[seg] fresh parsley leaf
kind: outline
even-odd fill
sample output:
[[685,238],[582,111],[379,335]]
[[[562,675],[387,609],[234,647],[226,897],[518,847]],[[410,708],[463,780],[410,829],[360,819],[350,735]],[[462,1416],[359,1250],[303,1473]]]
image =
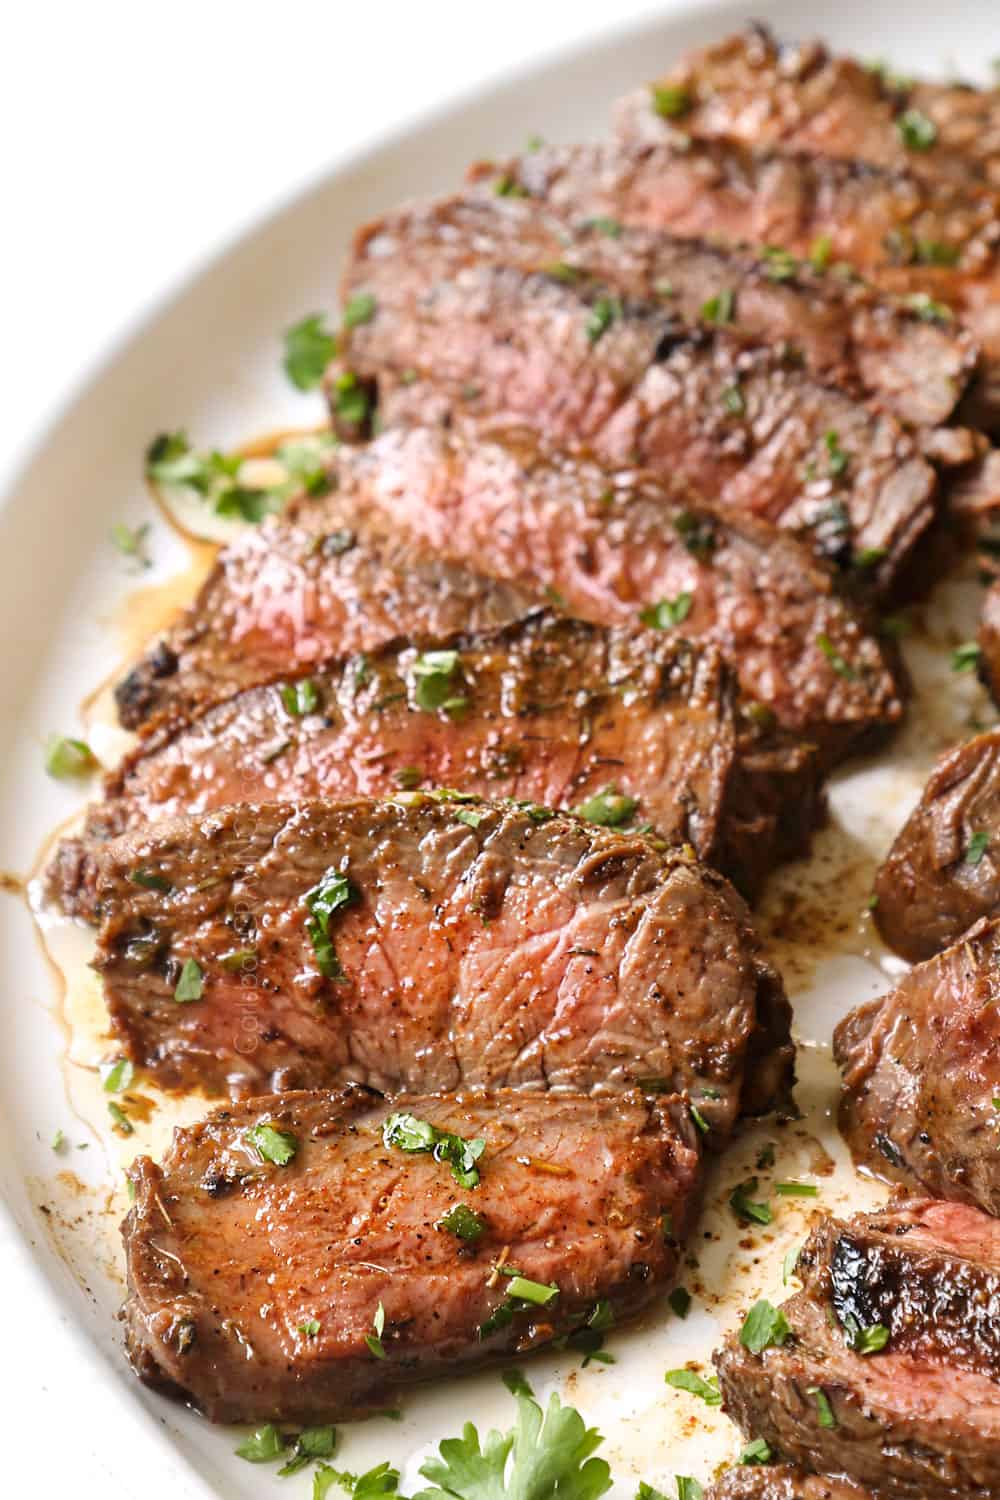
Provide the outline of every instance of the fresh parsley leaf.
[[844,1324],[848,1346],[855,1352],[861,1355],[868,1355],[879,1352],[886,1347],[890,1339],[890,1330],[880,1322],[863,1328],[852,1315],[844,1319]]
[[752,1307],[743,1324],[740,1335],[740,1341],[749,1352],[756,1355],[771,1346],[780,1346],[785,1343],[791,1330],[784,1314],[780,1308],[776,1308],[767,1299],[762,1299]]
[[917,261],[922,264],[935,266],[954,267],[961,257],[961,246],[942,241],[917,238],[914,246]]
[[471,1189],[479,1184],[480,1174],[477,1164],[485,1149],[485,1139],[477,1138],[468,1141],[459,1136],[439,1130],[427,1121],[408,1113],[394,1112],[387,1117],[383,1129],[383,1140],[387,1147],[413,1153],[432,1153],[435,1160],[449,1165],[456,1183],[462,1188]]
[[685,1288],[680,1286],[673,1289],[667,1299],[670,1307],[677,1317],[683,1320],[687,1317],[693,1301],[690,1292]]
[[287,1461],[278,1471],[278,1477],[288,1477],[300,1471],[313,1461],[332,1456],[335,1449],[337,1437],[336,1429],[332,1426],[303,1429],[295,1439],[291,1455]]
[[188,1003],[202,999],[203,993],[203,972],[198,962],[194,958],[189,958],[184,961],[181,969],[179,978],[174,991],[174,999],[180,1003]]
[[305,678],[298,681],[281,685],[280,694],[284,708],[290,714],[297,717],[312,713],[318,708],[320,699],[319,691],[311,678]]
[[644,1481],[640,1481],[637,1488],[635,1500],[668,1500],[664,1493]]
[[342,318],[342,325],[346,330],[368,322],[374,317],[376,309],[376,298],[370,293],[360,292],[353,295],[345,305]]
[[286,1442],[284,1436],[275,1424],[269,1423],[260,1427],[249,1437],[239,1444],[235,1450],[236,1455],[251,1463],[270,1463],[283,1455],[286,1450]]
[[964,864],[975,866],[980,863],[990,843],[989,833],[984,830],[978,830],[972,834],[964,855]]
[[373,1320],[373,1333],[366,1336],[365,1341],[372,1355],[378,1359],[383,1360],[387,1357],[382,1341],[385,1323],[385,1313],[383,1304],[380,1299]]
[[731,415],[738,416],[745,414],[746,406],[744,397],[739,385],[734,383],[723,388],[721,398],[724,409]]
[[827,464],[829,473],[832,477],[839,478],[845,474],[848,468],[851,456],[841,447],[838,433],[831,428],[825,433],[823,441],[827,452]]
[[512,1367],[501,1372],[501,1377],[509,1392],[515,1396],[522,1395],[534,1400],[534,1391],[528,1380],[521,1370],[516,1367]]
[[130,1059],[123,1056],[111,1062],[101,1065],[100,1072],[104,1091],[108,1093],[118,1093],[127,1089],[132,1083],[134,1076],[134,1066]]
[[143,888],[157,891],[166,894],[173,890],[171,882],[158,873],[148,870],[143,867],[138,867],[129,872],[128,878],[130,882]]
[[665,599],[656,604],[648,606],[640,612],[640,622],[648,628],[669,629],[678,625],[686,619],[690,612],[694,596],[689,592],[681,592],[673,600]]
[[937,128],[934,122],[919,110],[912,108],[902,112],[896,119],[896,128],[904,145],[910,150],[925,151],[934,145],[938,136]]
[[783,1259],[782,1268],[782,1281],[784,1285],[788,1285],[796,1270],[800,1252],[800,1246],[793,1246],[786,1253]]
[[54,1134],[51,1143],[51,1149],[57,1154],[64,1154],[68,1145],[66,1137],[62,1129],[58,1128]]
[[838,1424],[828,1397],[820,1386],[808,1387],[806,1393],[814,1396],[817,1408],[817,1418],[819,1426],[828,1429],[836,1428]]
[[98,762],[91,749],[83,740],[53,736],[48,739],[45,757],[45,768],[48,774],[57,779],[67,779],[83,777],[91,774],[97,766]]
[[674,528],[688,552],[701,559],[710,556],[715,546],[715,535],[712,523],[706,518],[700,518],[695,514],[687,510],[681,510],[674,519]]
[[623,226],[618,220],[604,216],[597,216],[585,220],[583,228],[595,230],[610,238],[618,239],[622,236]]
[[627,823],[639,806],[639,799],[622,794],[615,786],[608,786],[602,791],[572,809],[576,815],[600,826],[617,827]]
[[586,337],[591,344],[595,344],[611,326],[614,322],[623,316],[623,308],[621,300],[617,297],[605,295],[596,299],[586,321],[585,328]]
[[343,979],[344,973],[329,933],[331,915],[351,902],[355,893],[346,875],[332,866],[324,874],[316,885],[304,894],[302,902],[309,914],[306,924],[306,929],[316,957],[317,966],[324,977],[331,979]]
[[830,262],[832,251],[832,238],[825,233],[816,237],[809,248],[808,258],[813,268],[820,272],[825,271]]
[[677,1369],[666,1372],[665,1383],[676,1389],[682,1390],[699,1397],[709,1406],[721,1406],[722,1397],[718,1387],[718,1379],[714,1376],[707,1380],[693,1371],[686,1369]]
[[703,1500],[704,1492],[699,1481],[689,1476],[675,1475],[678,1500]]
[[320,1321],[315,1318],[312,1318],[298,1325],[298,1332],[307,1338],[314,1338],[319,1334],[321,1327]]
[[268,1122],[260,1122],[245,1131],[244,1136],[248,1143],[254,1147],[262,1159],[278,1166],[286,1166],[292,1161],[298,1150],[298,1139],[293,1133],[282,1130]]
[[744,1466],[769,1464],[772,1458],[772,1449],[765,1439],[757,1438],[745,1445],[737,1461],[739,1465]]
[[477,828],[485,815],[484,811],[479,811],[468,808],[461,808],[455,812],[456,820],[472,828]]
[[755,1176],[738,1185],[729,1198],[730,1206],[738,1218],[744,1221],[767,1225],[771,1223],[773,1218],[772,1211],[768,1203],[752,1201],[750,1195],[758,1191],[759,1183]]
[[414,680],[413,696],[417,707],[426,712],[444,711],[451,714],[459,711],[467,705],[468,698],[456,692],[455,678],[460,666],[460,657],[457,649],[429,651],[417,654],[411,668]]
[[419,1471],[434,1487],[420,1492],[413,1500],[512,1500],[541,1500],[558,1495],[559,1500],[599,1500],[612,1486],[610,1471],[606,1461],[592,1456],[603,1440],[597,1429],[588,1429],[579,1413],[552,1394],[544,1416],[539,1405],[525,1395],[516,1395],[517,1415],[513,1428],[504,1435],[491,1430],[481,1447],[477,1427],[467,1422],[461,1437],[446,1439],[439,1446],[440,1457],[429,1458]]
[[446,1231],[467,1242],[478,1240],[488,1227],[485,1216],[465,1204],[453,1204],[436,1222],[435,1228]]
[[658,85],[654,84],[651,89],[654,112],[663,118],[672,119],[681,117],[690,110],[692,102],[689,91],[683,85]]
[[700,316],[703,321],[719,326],[731,323],[733,318],[735,303],[734,291],[727,288],[708,299],[701,305]]
[[765,273],[769,280],[779,282],[792,279],[798,271],[799,261],[786,249],[779,246],[764,246],[763,254]]
[[950,307],[946,304],[932,298],[925,292],[920,292],[909,295],[906,299],[906,306],[921,320],[928,323],[945,324],[951,322],[954,316]]
[[346,370],[334,379],[331,392],[335,415],[343,422],[352,427],[362,427],[370,415],[371,401],[368,391],[354,371]]
[[336,339],[324,326],[324,315],[314,314],[306,317],[285,331],[283,367],[293,385],[303,391],[315,388],[319,385],[336,351]]
[[974,670],[979,663],[982,648],[975,642],[966,642],[954,649],[951,658],[951,668],[953,672],[964,673]]
[[146,521],[133,529],[122,523],[115,523],[111,528],[110,534],[112,542],[122,555],[132,559],[143,569],[152,566],[147,550],[147,541],[151,525]]

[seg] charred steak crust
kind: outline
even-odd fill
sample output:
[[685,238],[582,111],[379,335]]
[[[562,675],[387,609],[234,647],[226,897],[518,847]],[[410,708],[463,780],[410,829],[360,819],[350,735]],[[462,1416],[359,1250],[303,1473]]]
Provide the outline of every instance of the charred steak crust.
[[705,1500],[875,1500],[873,1492],[843,1478],[820,1476],[782,1464],[769,1464],[765,1466],[735,1467],[725,1472],[716,1483],[705,1491]]
[[1000,1005],[1000,922],[982,922],[951,947],[910,971],[892,993],[857,1008],[840,1023],[834,1034],[834,1054],[843,1075],[839,1125],[856,1159],[884,1178],[1000,1214],[1000,1134],[994,1098],[1000,1097]]
[[188,722],[206,708],[245,688],[303,675],[326,661],[363,653],[402,638],[414,641],[505,625],[538,607],[535,598],[504,587],[484,590],[481,578],[420,551],[404,536],[379,527],[349,465],[341,468],[334,456],[332,474],[337,493],[321,497],[302,497],[279,516],[269,517],[222,550],[207,580],[176,626],[129,673],[115,691],[122,726],[144,732]]
[[[315,705],[309,713],[290,712],[279,686],[250,689],[211,709],[180,734],[147,737],[105,781],[105,800],[90,808],[83,839],[92,844],[160,819],[198,814],[236,802],[394,794],[405,787],[442,786],[497,799],[514,798],[568,809],[604,795],[610,782],[632,805],[623,821],[642,825],[670,844],[688,843],[753,899],[774,863],[806,849],[821,808],[818,758],[812,749],[759,726],[743,712],[731,673],[715,648],[697,649],[675,634],[608,630],[543,612],[488,635],[449,637],[433,645],[456,654],[448,691],[461,708],[422,708],[417,667],[427,656],[409,645],[369,653],[361,683],[355,659],[309,677]],[[50,890],[64,911],[97,921],[86,857],[75,860],[61,846],[50,876]]]
[[474,423],[455,433],[425,428],[390,430],[354,459],[362,488],[386,527],[404,529],[429,549],[525,589],[543,589],[569,613],[604,625],[636,626],[643,608],[669,603],[684,614],[671,628],[690,639],[717,644],[737,670],[743,691],[788,730],[816,741],[830,755],[898,720],[903,710],[895,659],[876,637],[865,612],[837,595],[832,575],[798,540],[755,518],[726,511],[634,467],[609,471],[584,455],[547,454],[526,429]]
[[[1000,186],[1000,92],[958,84],[937,84],[903,78],[884,69],[868,69],[852,58],[834,56],[819,42],[780,44],[766,27],[758,25],[691,54],[660,82],[682,89],[685,107],[679,127],[692,137],[724,137],[835,158],[852,159],[914,174],[933,182]],[[628,95],[616,109],[618,137],[629,142],[661,141],[675,127],[657,112],[652,87]],[[918,150],[914,148],[910,129],[923,127]]]
[[[791,1331],[785,1342],[754,1355],[732,1334],[716,1359],[726,1409],[747,1433],[762,1437],[785,1458],[810,1468],[844,1473],[890,1500],[949,1500],[959,1495],[986,1500],[1000,1485],[1000,1407],[994,1319],[1000,1269],[1000,1227],[984,1213],[961,1205],[922,1200],[844,1222],[827,1218],[810,1236],[798,1262],[805,1289],[782,1307]],[[889,1334],[886,1344],[865,1354],[853,1351],[852,1341],[879,1326]]]
[[[978,371],[979,353],[972,336],[956,324],[931,321],[859,279],[825,274],[806,258],[819,232],[815,227],[804,244],[760,230],[766,208],[750,196],[742,203],[744,219],[721,191],[717,221],[710,216],[716,200],[709,170],[725,149],[748,171],[757,160],[732,144],[692,143],[686,151],[662,147],[631,151],[609,146],[548,147],[502,164],[479,164],[469,174],[482,195],[487,223],[518,228],[517,244],[527,269],[555,262],[564,275],[588,276],[640,298],[661,300],[685,325],[698,326],[721,286],[732,290],[734,305],[726,329],[736,341],[793,346],[812,377],[872,398],[909,425],[934,427],[950,420]],[[686,227],[685,210],[705,216],[705,234],[727,233],[731,243],[710,242]],[[513,183],[528,197],[496,200],[496,180]],[[830,174],[835,164],[806,162],[799,170]],[[459,199],[451,212],[475,219],[472,203]],[[610,223],[618,227],[612,236],[598,226]],[[781,157],[776,171],[793,169]]]
[[[361,232],[343,284],[346,297],[363,291],[374,298],[375,314],[351,330],[343,355],[357,379],[375,383],[385,424],[499,415],[530,426],[554,446],[583,445],[609,466],[639,465],[688,485],[737,511],[752,512],[792,530],[813,533],[834,518],[850,531],[851,555],[873,583],[885,589],[935,515],[937,476],[896,419],[815,380],[782,351],[744,347],[726,331],[735,305],[732,289],[721,287],[702,327],[689,327],[661,301],[639,300],[611,286],[523,268],[502,246],[493,260],[476,234],[442,234],[440,204],[400,212]],[[334,409],[342,364],[330,373]]]
[[945,754],[934,767],[918,805],[904,825],[877,874],[875,920],[883,939],[912,963],[927,959],[954,942],[978,920],[1000,912],[1000,731],[988,731]]
[[[329,1420],[387,1406],[402,1385],[528,1352],[583,1326],[600,1300],[619,1318],[631,1316],[664,1292],[674,1275],[681,1241],[697,1208],[700,1183],[699,1150],[686,1108],[679,1100],[507,1094],[407,1098],[402,1108],[442,1130],[485,1142],[478,1188],[464,1191],[430,1154],[406,1154],[383,1144],[383,1124],[395,1107],[359,1089],[342,1093],[290,1093],[232,1106],[177,1132],[161,1169],[143,1157],[132,1168],[135,1202],[123,1226],[129,1293],[125,1315],[129,1353],[141,1378],[192,1400],[214,1421]],[[529,1306],[489,1335],[478,1332],[507,1300],[510,1281],[492,1269],[500,1262],[559,1292],[546,1306]],[[247,1134],[267,1124],[295,1141],[294,1159],[282,1167],[263,1160]],[[442,1226],[441,1219],[457,1202],[483,1216],[480,1237],[465,1241]],[[384,1312],[380,1359],[368,1345],[380,1304]]]
[[[536,808],[443,802],[415,792],[401,801],[244,805],[144,829],[106,845],[99,855],[102,917],[97,956],[113,1025],[133,1056],[166,1086],[243,1091],[362,1082],[389,1093],[508,1086],[586,1091],[642,1085],[668,1092],[688,1091],[721,1145],[741,1109],[759,1113],[782,1101],[793,1071],[788,1004],[776,973],[763,959],[742,903],[728,883],[681,852],[656,850],[648,840]],[[304,899],[337,872],[347,876],[347,900],[329,919],[326,960],[307,928],[312,914]],[[202,975],[202,998],[180,1005],[173,995],[183,962],[194,959]]]

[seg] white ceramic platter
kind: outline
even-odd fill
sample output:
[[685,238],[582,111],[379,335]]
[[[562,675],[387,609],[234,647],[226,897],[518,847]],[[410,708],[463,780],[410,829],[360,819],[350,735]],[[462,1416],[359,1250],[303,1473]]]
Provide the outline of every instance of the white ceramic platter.
[[[196,443],[228,447],[266,431],[321,421],[321,401],[292,392],[280,370],[280,331],[308,312],[333,306],[339,266],[352,227],[405,197],[453,187],[471,158],[517,150],[533,132],[555,141],[595,138],[605,130],[611,101],[685,49],[743,24],[744,4],[676,6],[670,15],[479,93],[346,162],[162,302],[42,437],[0,509],[0,573],[4,618],[0,737],[0,867],[27,876],[56,827],[79,810],[83,793],[44,775],[42,746],[49,732],[84,733],[107,758],[121,747],[94,692],[191,591],[203,563],[156,512],[142,482],[142,453],[158,430],[184,425]],[[694,1299],[686,1321],[662,1308],[607,1342],[617,1362],[581,1368],[580,1355],[541,1357],[528,1370],[539,1395],[558,1390],[600,1428],[620,1494],[631,1494],[641,1477],[673,1495],[676,1472],[705,1478],[739,1450],[735,1431],[718,1412],[663,1384],[664,1371],[708,1354],[753,1298],[782,1296],[781,1263],[817,1207],[843,1210],[878,1201],[882,1190],[851,1172],[831,1121],[837,1083],[827,1050],[833,1024],[850,1006],[886,987],[901,966],[879,948],[865,910],[872,871],[915,798],[934,754],[995,714],[971,678],[951,674],[948,653],[973,632],[979,592],[972,576],[943,581],[906,648],[919,690],[909,728],[886,754],[839,777],[831,790],[831,819],[812,860],[775,880],[761,919],[795,1004],[801,1056],[800,1125],[758,1127],[718,1166],[684,1280]],[[144,1453],[142,1495],[250,1497],[275,1489],[295,1500],[311,1491],[308,1473],[284,1481],[233,1456],[235,1436],[140,1388],[126,1367],[114,1314],[123,1294],[117,1241],[123,1159],[137,1149],[159,1150],[172,1125],[203,1105],[160,1105],[127,1143],[113,1137],[92,1063],[110,1051],[92,984],[85,978],[86,938],[50,932],[51,947],[68,974],[68,994],[45,956],[23,898],[0,898],[7,1018],[0,1058],[0,1184],[14,1230],[15,1253],[34,1263],[38,1321],[70,1325],[59,1356],[74,1363],[96,1423],[123,1453]],[[786,36],[823,34],[839,47],[887,57],[902,69],[982,77],[999,44],[990,3],[943,8],[933,0],[888,0],[869,8],[785,2],[755,7]],[[426,1389],[405,1398],[400,1419],[343,1426],[337,1464],[355,1472],[388,1458],[403,1470],[402,1490],[412,1494],[423,1457],[467,1420],[506,1428],[514,1415],[511,1399],[496,1373]],[[818,1184],[819,1200],[775,1199],[774,1223],[753,1233],[737,1225],[726,1201],[768,1140],[777,1143],[777,1166],[758,1171],[764,1196],[779,1178]],[[138,576],[109,543],[110,528],[149,520],[153,568]],[[55,1132],[63,1131],[68,1149],[52,1151]]]

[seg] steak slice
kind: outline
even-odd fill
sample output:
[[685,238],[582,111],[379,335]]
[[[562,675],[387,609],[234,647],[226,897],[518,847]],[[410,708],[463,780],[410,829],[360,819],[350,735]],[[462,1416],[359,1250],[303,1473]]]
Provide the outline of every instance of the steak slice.
[[1000,185],[1000,92],[963,85],[912,81],[878,68],[866,68],[850,57],[835,57],[819,42],[780,44],[765,27],[758,25],[693,53],[656,84],[626,96],[615,113],[619,138],[631,142],[655,142],[677,125],[693,137],[722,137],[912,172],[931,182]]
[[1000,914],[1000,731],[994,730],[979,735],[945,754],[935,765],[919,803],[903,827],[876,876],[874,918],[885,942],[912,962],[928,959],[956,940],[979,919]]
[[983,922],[950,948],[914,968],[890,994],[858,1007],[841,1022],[834,1034],[834,1054],[844,1076],[839,1123],[855,1157],[879,1176],[1000,1214],[1000,1133],[995,1102],[1000,1090],[1000,922]]
[[121,724],[147,733],[162,725],[185,723],[209,706],[245,688],[304,674],[326,661],[372,650],[406,635],[413,641],[502,626],[526,614],[536,602],[509,588],[484,589],[482,579],[419,552],[406,537],[380,530],[370,515],[352,465],[333,458],[333,476],[338,492],[321,498],[303,497],[278,517],[269,517],[223,550],[195,600],[176,625],[127,675],[115,692]]
[[979,669],[995,700],[1000,703],[1000,581],[995,581],[988,590],[983,601],[978,636],[980,648]]
[[[778,536],[768,524],[693,500],[687,492],[634,468],[609,471],[583,455],[551,457],[539,448],[530,431],[473,424],[471,432],[407,427],[388,431],[354,461],[365,477],[358,482],[387,529],[405,530],[431,551],[555,600],[570,613],[597,623],[623,627],[637,624],[642,607],[680,599],[686,611],[673,627],[691,639],[718,645],[734,665],[746,696],[767,709],[782,727],[819,743],[832,755],[896,722],[902,713],[900,692],[883,646],[866,629],[866,617],[835,593],[832,576],[792,536]],[[825,534],[830,546],[843,546],[843,529]]]
[[[452,707],[434,707],[418,669],[430,659],[410,646],[386,648],[367,657],[362,683],[354,660],[291,685],[255,688],[224,701],[179,734],[148,738],[105,780],[105,800],[90,808],[83,838],[102,841],[156,820],[197,814],[236,802],[385,795],[427,785],[566,808],[592,803],[594,816],[650,828],[670,844],[690,843],[700,858],[726,873],[749,898],[756,895],[773,863],[804,851],[822,808],[818,760],[811,748],[754,725],[741,709],[732,675],[715,648],[698,649],[661,633],[610,631],[546,612],[489,635],[446,638],[444,662],[454,668],[436,679]],[[75,850],[59,849],[49,886],[64,911],[93,919],[93,856],[81,867]],[[298,712],[303,690],[313,708]]]
[[873,1493],[844,1478],[820,1476],[782,1464],[736,1467],[727,1470],[714,1485],[705,1491],[705,1500],[875,1500]]
[[[472,181],[481,183],[478,216],[464,199],[453,200],[452,219],[467,219],[488,237],[515,233],[524,268],[536,270],[549,263],[614,286],[631,296],[651,300],[659,296],[683,323],[697,327],[706,305],[724,287],[735,293],[729,335],[748,344],[793,345],[812,376],[871,397],[906,423],[932,427],[949,421],[978,370],[978,350],[970,334],[952,323],[931,321],[857,280],[824,274],[805,261],[797,262],[789,246],[763,254],[717,241],[719,231],[730,227],[712,220],[713,198],[689,152],[660,148],[631,152],[600,146],[546,147],[500,166],[482,163],[471,170]],[[705,215],[712,243],[685,228],[683,214],[695,182],[699,184],[694,210]],[[770,244],[770,236],[753,233],[753,214],[762,212],[750,199],[737,241]],[[528,197],[496,198],[496,180],[513,184]],[[673,198],[680,197],[679,227],[674,228]],[[567,220],[574,237],[566,244]]]
[[[707,275],[716,256],[715,284],[740,285],[733,321],[737,333],[758,329],[796,344],[814,373],[852,380],[907,422],[922,426],[957,418],[996,433],[1000,428],[1000,271],[1000,201],[995,190],[927,183],[909,173],[801,154],[756,150],[729,140],[696,140],[679,132],[661,144],[636,148],[602,145],[546,147],[498,166],[474,166],[473,178],[507,182],[579,227],[596,222],[670,233],[663,254],[676,256],[680,274],[670,278],[671,306],[697,296],[695,268]],[[715,248],[719,240],[767,248],[764,277],[759,269],[746,281],[722,268],[745,261],[747,252]],[[674,248],[680,238],[696,242],[687,261]],[[969,339],[973,336],[984,354],[978,366]],[[870,286],[845,273],[847,266],[861,272]],[[948,310],[960,318],[968,332],[958,332]],[[893,308],[886,293],[904,299]]]
[[[114,1027],[132,1055],[164,1086],[239,1091],[361,1082],[389,1093],[506,1086],[580,1091],[626,1088],[638,1078],[665,1092],[688,1091],[720,1144],[741,1110],[769,1110],[788,1088],[792,1064],[788,1006],[778,976],[764,960],[742,904],[728,883],[682,851],[660,852],[644,839],[538,808],[455,802],[413,792],[405,801],[246,805],[140,830],[102,848],[98,892],[103,914],[96,959]],[[179,1005],[174,991],[189,959],[198,965],[200,999]],[[326,922],[312,907],[334,902]]]
[[[675,1275],[680,1243],[697,1209],[700,1175],[698,1146],[682,1101],[502,1093],[407,1098],[400,1108],[443,1132],[484,1143],[476,1188],[459,1187],[446,1161],[385,1145],[383,1132],[394,1105],[358,1090],[294,1093],[250,1100],[176,1131],[162,1168],[141,1157],[130,1171],[135,1201],[123,1225],[129,1292],[124,1314],[129,1355],[141,1379],[195,1402],[212,1421],[327,1421],[389,1406],[400,1389],[418,1381],[523,1354],[584,1327],[598,1304],[618,1319],[632,1315],[663,1294]],[[277,1166],[257,1149],[254,1132],[279,1130],[293,1159]],[[517,1299],[513,1268],[527,1280],[559,1289],[544,1306]],[[479,1237],[463,1238],[444,1222],[458,1205],[479,1217]]]
[[[597,461],[613,466],[640,465],[732,508],[808,534],[835,517],[872,583],[886,589],[936,514],[937,476],[896,419],[808,376],[790,353],[743,346],[721,326],[688,327],[665,303],[632,299],[601,283],[568,281],[558,267],[547,273],[494,262],[476,234],[444,230],[439,204],[407,210],[361,232],[345,281],[345,294],[373,297],[373,314],[345,337],[349,376],[336,364],[329,381],[335,408],[344,378],[377,386],[382,421],[416,424],[465,416],[499,416],[529,426],[551,446],[589,447]],[[717,325],[726,325],[735,304],[733,289],[720,286],[711,309]]]

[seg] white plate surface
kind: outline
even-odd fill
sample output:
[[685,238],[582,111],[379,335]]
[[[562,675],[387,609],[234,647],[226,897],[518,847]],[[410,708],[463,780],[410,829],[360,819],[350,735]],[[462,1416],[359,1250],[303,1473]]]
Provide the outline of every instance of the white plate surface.
[[[292,392],[280,373],[280,330],[309,311],[333,305],[339,265],[352,226],[405,197],[455,186],[470,158],[515,150],[535,131],[556,142],[602,135],[613,99],[689,47],[741,25],[746,8],[729,4],[686,8],[480,94],[344,164],[162,303],[44,435],[0,510],[0,571],[6,627],[0,753],[0,867],[27,874],[56,827],[79,810],[81,793],[45,777],[41,750],[48,732],[86,733],[107,756],[116,748],[101,705],[84,707],[90,696],[193,587],[192,554],[154,510],[141,478],[141,456],[152,434],[183,424],[198,444],[233,445],[259,433],[321,420],[321,402]],[[803,1179],[820,1184],[822,1207],[847,1209],[878,1201],[882,1191],[851,1172],[831,1121],[836,1082],[827,1051],[832,1025],[850,1006],[886,987],[901,966],[879,948],[864,910],[873,868],[914,800],[934,754],[995,714],[975,684],[948,671],[949,650],[973,631],[979,590],[971,577],[942,583],[906,649],[919,691],[910,726],[887,754],[838,777],[831,791],[831,823],[809,861],[775,880],[762,919],[795,1005],[802,1052],[801,1125],[757,1128],[720,1163],[685,1278],[695,1305],[684,1323],[663,1309],[608,1341],[618,1363],[581,1369],[579,1356],[541,1357],[528,1370],[540,1396],[557,1389],[603,1431],[619,1494],[630,1494],[641,1477],[672,1494],[676,1472],[702,1477],[739,1449],[735,1431],[719,1414],[663,1384],[663,1371],[708,1353],[757,1295],[782,1296],[781,1258],[803,1236],[813,1204],[782,1199],[767,1231],[738,1230],[725,1202],[767,1140],[777,1142],[777,1165],[760,1180]],[[160,1144],[183,1109],[160,1107],[124,1150],[107,1129],[105,1104],[87,1064],[108,1049],[82,969],[86,946],[55,933],[55,950],[68,969],[76,1028],[67,1030],[65,989],[45,957],[24,902],[12,896],[0,902],[9,1018],[0,1063],[0,1184],[14,1228],[15,1252],[34,1264],[39,1323],[56,1318],[76,1331],[61,1345],[122,1455],[143,1454],[142,1494],[257,1496],[275,1486],[293,1498],[309,1494],[309,1475],[282,1481],[233,1457],[234,1436],[141,1389],[125,1367],[114,1313],[123,1295],[117,1241],[124,1155]],[[828,2],[803,8],[790,2],[755,7],[785,35],[824,34],[838,47],[888,57],[902,69],[983,78],[997,43],[989,4],[960,6],[944,14],[932,0],[891,0],[865,11]],[[496,1373],[415,1392],[402,1403],[403,1419],[344,1426],[338,1465],[355,1471],[387,1458],[403,1468],[403,1491],[418,1487],[417,1466],[441,1437],[457,1433],[465,1420],[508,1427],[513,1405]],[[112,524],[150,520],[155,567],[138,581],[107,541]],[[71,1150],[57,1157],[50,1147],[56,1129],[65,1132]]]

